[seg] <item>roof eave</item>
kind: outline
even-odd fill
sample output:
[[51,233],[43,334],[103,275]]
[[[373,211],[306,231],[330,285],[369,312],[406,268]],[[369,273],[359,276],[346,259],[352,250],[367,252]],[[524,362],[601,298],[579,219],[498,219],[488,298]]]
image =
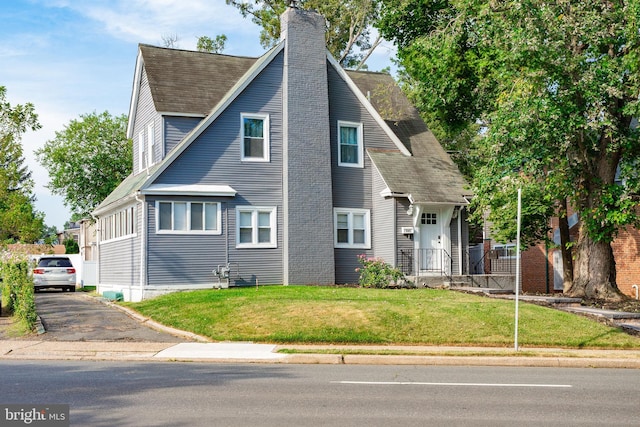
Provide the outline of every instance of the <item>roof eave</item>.
[[136,115],[137,107],[137,103],[134,101],[137,100],[140,89],[141,75],[144,62],[141,49],[139,47],[136,62],[132,92],[131,96],[127,128],[127,138],[133,138],[133,125]]
[[138,192],[133,192],[125,196],[106,205],[102,206],[98,206],[91,214],[94,218],[97,217],[102,216],[102,214],[115,210],[119,207],[125,205],[129,203],[136,198]]

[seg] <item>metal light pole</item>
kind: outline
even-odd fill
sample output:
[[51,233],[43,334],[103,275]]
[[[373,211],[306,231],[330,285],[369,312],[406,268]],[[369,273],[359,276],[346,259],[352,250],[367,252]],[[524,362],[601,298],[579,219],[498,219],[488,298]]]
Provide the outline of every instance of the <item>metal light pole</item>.
[[518,189],[517,204],[517,229],[516,252],[516,262],[515,295],[515,328],[514,347],[515,351],[518,351],[518,319],[520,280],[520,268],[521,258],[520,245],[521,223],[521,188]]

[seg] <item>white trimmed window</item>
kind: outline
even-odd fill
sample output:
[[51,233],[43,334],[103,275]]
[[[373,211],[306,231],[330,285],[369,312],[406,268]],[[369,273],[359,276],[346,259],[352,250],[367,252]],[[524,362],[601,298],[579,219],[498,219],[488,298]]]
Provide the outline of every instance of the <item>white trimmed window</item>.
[[148,124],[147,129],[147,168],[154,164],[155,141],[154,122]]
[[100,242],[102,242],[124,238],[135,236],[136,232],[136,212],[135,207],[131,206],[113,213],[107,216],[100,218],[99,223]]
[[334,244],[336,248],[352,248],[371,249],[371,244],[370,215],[370,211],[366,209],[356,209],[334,208]]
[[343,121],[338,121],[338,166],[357,167],[363,168],[364,164],[363,131],[362,123],[347,122]]
[[241,248],[277,248],[277,207],[236,207],[236,247]]
[[516,245],[511,243],[507,244],[497,244],[492,247],[495,252],[495,254],[498,258],[503,259],[507,258],[508,259],[515,259],[517,255],[516,249]]
[[269,123],[269,116],[262,114],[255,114],[241,113],[241,161],[251,161],[268,162],[270,158]]
[[188,202],[166,201],[156,201],[156,229],[159,234],[169,233],[214,234],[221,234],[221,212],[220,203],[214,202]]
[[140,131],[139,134],[138,138],[139,158],[139,167],[140,171],[144,170],[147,166],[148,168],[147,157],[147,153],[144,135],[144,131]]

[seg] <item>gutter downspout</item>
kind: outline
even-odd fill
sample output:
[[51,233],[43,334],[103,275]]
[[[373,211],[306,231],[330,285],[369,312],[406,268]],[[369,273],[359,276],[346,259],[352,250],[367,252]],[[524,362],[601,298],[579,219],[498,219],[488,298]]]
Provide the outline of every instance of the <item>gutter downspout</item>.
[[230,241],[229,222],[229,213],[228,204],[227,202],[223,202],[225,214],[225,229],[224,231],[226,235],[225,252],[225,261],[226,265],[229,265],[230,261],[229,250]]
[[136,201],[141,204],[141,210],[142,208],[141,216],[140,235],[141,233],[140,248],[140,269],[139,284],[141,292],[141,300],[144,300],[145,281],[146,277],[145,271],[146,251],[146,246],[145,242],[146,236],[145,229],[146,231],[146,210],[145,203],[144,199],[140,199],[140,192],[137,192],[135,196]]

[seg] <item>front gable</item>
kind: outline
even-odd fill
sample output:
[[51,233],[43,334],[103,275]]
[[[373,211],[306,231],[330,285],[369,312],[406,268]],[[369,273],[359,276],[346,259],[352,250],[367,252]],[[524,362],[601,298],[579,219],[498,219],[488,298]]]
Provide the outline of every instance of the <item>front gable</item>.
[[[215,112],[215,119],[206,122],[190,142],[183,141],[180,153],[174,157],[153,180],[152,184],[170,184],[229,185],[243,194],[256,192],[255,179],[260,178],[263,193],[267,187],[280,193],[279,181],[282,169],[282,56],[281,52],[225,107],[224,111]],[[269,118],[269,162],[247,162],[242,160],[241,149],[241,117],[243,113],[261,114]]]

